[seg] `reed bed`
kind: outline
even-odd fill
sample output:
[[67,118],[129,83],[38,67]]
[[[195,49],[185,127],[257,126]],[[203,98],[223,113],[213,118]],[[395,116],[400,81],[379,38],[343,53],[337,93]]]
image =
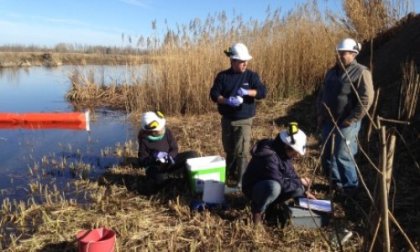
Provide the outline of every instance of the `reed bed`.
[[[268,101],[280,101],[287,97],[301,98],[317,90],[324,76],[325,72],[335,61],[335,44],[344,37],[351,36],[361,41],[367,41],[394,24],[401,13],[396,11],[403,9],[405,2],[347,0],[343,2],[347,18],[339,17],[335,14],[323,15],[314,1],[309,1],[284,16],[280,10],[267,10],[265,21],[245,20],[240,16],[228,17],[225,12],[216,13],[203,20],[196,18],[188,24],[180,25],[174,30],[167,28],[164,38],[151,37],[147,46],[150,54],[145,56],[154,58],[151,69],[142,80],[133,80],[129,83],[130,89],[125,99],[125,106],[128,111],[143,111],[157,108],[172,114],[197,114],[213,111],[214,107],[208,97],[208,93],[217,72],[229,67],[229,61],[223,53],[233,42],[242,41],[248,46],[254,59],[249,62],[249,68],[259,73],[261,78],[268,88]],[[74,88],[72,92],[84,92],[82,88]],[[153,26],[157,32],[158,28],[155,22]],[[77,83],[83,87],[84,83]]]
[[[286,225],[272,223],[256,228],[251,224],[249,203],[240,195],[231,195],[225,196],[231,208],[200,212],[191,212],[189,208],[190,201],[197,197],[189,192],[187,184],[171,183],[159,193],[151,195],[144,193],[145,179],[145,172],[132,161],[136,156],[136,145],[134,139],[124,144],[117,144],[114,149],[106,149],[102,152],[104,156],[113,155],[123,157],[125,161],[107,170],[105,174],[98,179],[90,180],[82,176],[68,182],[62,187],[43,182],[42,178],[49,176],[54,177],[56,173],[48,172],[38,177],[37,172],[57,170],[65,172],[72,169],[70,162],[44,158],[38,169],[33,170],[33,180],[27,188],[31,196],[27,201],[11,201],[7,199],[2,203],[0,223],[1,248],[7,251],[75,251],[77,244],[74,236],[79,230],[105,226],[117,231],[117,240],[116,251],[183,250],[237,250],[242,251],[257,250],[270,251],[274,250],[295,251],[309,250],[318,251],[330,251],[341,250],[333,242],[334,228],[345,226],[350,228],[355,233],[351,240],[343,246],[343,251],[361,251],[365,242],[366,228],[370,221],[366,213],[370,203],[365,194],[361,193],[357,202],[335,202],[334,218],[328,228],[314,229],[304,229]],[[219,115],[214,112],[201,115],[168,116],[166,121],[177,137],[181,151],[196,150],[202,155],[223,155],[220,130],[214,130],[220,127]],[[255,122],[252,137],[252,143],[261,138],[275,137],[282,128],[281,122],[283,118],[305,112],[310,122],[313,107],[310,102],[304,102],[297,100],[286,100],[282,103],[261,103]],[[319,198],[330,198],[323,187],[328,187],[328,183],[319,169],[319,158],[320,150],[316,135],[307,129],[309,136],[308,155],[295,161],[299,174],[311,177],[318,186],[313,189]],[[417,246],[416,228],[408,223],[417,222],[414,202],[417,197],[416,196],[396,198],[394,212]],[[415,183],[419,172],[414,169],[400,178],[413,178],[409,181],[402,179],[399,183]],[[393,247],[398,250],[407,247],[399,238],[394,241]],[[372,170],[367,162],[359,162],[359,169],[366,171]],[[402,195],[410,194],[407,187],[399,187],[398,193]],[[302,120],[301,125],[304,129],[309,126]],[[133,114],[136,123],[140,115]],[[406,207],[411,207],[414,211],[407,211]],[[296,106],[301,109],[296,113]]]
[[[313,232],[305,230],[271,228],[267,230],[260,228],[255,229],[249,219],[249,209],[242,210],[238,220],[225,220],[216,214],[208,212],[200,213],[190,213],[187,203],[178,198],[164,202],[139,196],[128,191],[124,188],[113,186],[103,186],[78,182],[79,189],[84,191],[93,197],[99,198],[97,204],[83,207],[79,204],[75,204],[69,201],[61,201],[50,203],[48,207],[33,204],[27,207],[24,203],[15,204],[16,208],[21,209],[11,213],[4,211],[3,219],[9,218],[16,225],[21,225],[19,236],[11,235],[2,239],[3,249],[10,251],[75,251],[77,245],[74,237],[78,230],[102,226],[111,227],[117,234],[116,251],[173,250],[233,250],[246,251],[255,249],[272,250],[281,247],[291,251],[312,248],[316,250],[328,250],[328,245]],[[28,225],[33,228],[24,227]]]
[[[67,96],[71,101],[124,108],[131,113],[137,122],[141,111],[159,109],[168,114],[168,123],[177,137],[181,151],[190,149],[198,151],[202,155],[223,155],[219,126],[219,117],[208,97],[208,93],[217,72],[230,66],[223,52],[232,42],[241,41],[247,44],[254,58],[248,67],[258,72],[269,90],[269,97],[258,104],[259,108],[253,131],[252,142],[262,138],[273,137],[278,133],[282,123],[293,119],[298,121],[303,129],[310,134],[309,156],[297,160],[296,168],[300,174],[312,177],[315,182],[321,185],[327,184],[319,169],[319,148],[314,125],[313,97],[307,96],[315,91],[323,78],[324,72],[334,61],[334,44],[344,36],[352,35],[366,40],[392,23],[387,5],[374,8],[361,2],[382,3],[377,1],[345,1],[347,15],[352,22],[342,23],[325,19],[312,1],[281,17],[279,10],[267,11],[267,18],[262,23],[254,20],[245,21],[240,17],[229,18],[222,12],[209,17],[204,20],[196,19],[189,24],[179,26],[176,31],[168,30],[163,41],[153,38],[149,40],[148,47],[150,53],[146,61],[152,65],[143,78],[116,85],[104,85],[90,76],[84,76],[75,71],[71,77],[72,89]],[[274,225],[256,228],[251,224],[249,204],[240,196],[236,195],[227,198],[232,204],[228,211],[219,210],[196,213],[189,210],[189,201],[195,197],[189,193],[185,185],[174,185],[153,196],[142,195],[141,190],[145,172],[128,161],[136,157],[136,145],[130,142],[111,150],[103,150],[104,154],[113,153],[126,158],[126,162],[112,168],[97,181],[88,181],[83,175],[69,183],[65,190],[74,192],[71,197],[61,191],[58,187],[48,186],[36,181],[30,184],[28,190],[35,196],[24,202],[6,200],[2,203],[0,225],[0,248],[9,251],[74,251],[76,247],[75,234],[78,230],[102,226],[112,227],[117,233],[117,251],[172,250],[212,251],[227,250],[247,251],[251,250],[316,251],[359,251],[364,249],[366,227],[373,224],[364,211],[371,205],[366,195],[362,194],[359,202],[337,203],[332,227],[310,230]],[[419,249],[418,231],[410,223],[418,223],[418,215],[414,210],[418,197],[408,196],[412,190],[406,187],[400,190],[405,196],[394,201],[396,213]],[[331,229],[340,225],[349,225],[355,233],[351,240],[342,247],[335,247],[331,241]],[[418,170],[411,166],[400,182],[417,183]],[[372,21],[362,15],[382,19],[387,22],[375,22],[373,27],[358,25],[356,18],[360,18],[360,23]],[[394,250],[403,250],[408,247],[397,235]],[[364,174],[373,171],[367,161],[363,160],[359,165]],[[62,163],[56,169],[72,169],[68,164]],[[89,168],[80,162],[81,172],[89,172]],[[412,208],[407,217],[401,217],[407,207]],[[323,198],[328,196],[320,189],[317,194]],[[373,147],[370,154],[377,154],[377,147]],[[43,164],[48,165],[55,162],[50,161]]]
[[[213,111],[214,107],[208,97],[208,93],[217,72],[229,67],[229,61],[222,51],[228,48],[234,41],[241,41],[247,44],[254,59],[250,61],[249,68],[259,73],[263,81],[269,88],[269,101],[278,101],[287,97],[302,97],[316,90],[319,85],[328,66],[334,62],[334,44],[345,35],[345,31],[338,25],[325,21],[314,3],[309,3],[282,17],[279,10],[272,11],[268,10],[266,19],[262,22],[254,20],[245,21],[239,16],[228,18],[224,12],[209,16],[205,20],[195,19],[190,24],[180,26],[176,31],[168,29],[163,41],[157,41],[159,47],[150,46],[150,56],[155,59],[150,70],[142,80],[133,80],[127,84],[130,91],[126,93],[125,105],[128,111],[142,111],[152,108],[157,108],[172,114],[197,114]],[[82,80],[74,83],[72,93],[86,93],[90,90],[88,83]],[[76,102],[82,98],[75,95],[69,96]]]
[[[206,250],[231,250],[240,251],[259,250],[268,251],[275,250],[292,251],[309,250],[322,251],[335,249],[330,240],[332,231],[328,228],[310,230],[273,224],[255,228],[250,219],[250,206],[241,195],[226,196],[230,206],[227,210],[219,209],[201,212],[191,212],[189,206],[190,201],[197,197],[189,192],[187,184],[170,184],[159,193],[149,196],[143,194],[141,190],[145,181],[144,169],[136,168],[129,160],[136,156],[136,146],[130,141],[125,144],[117,145],[114,150],[104,150],[104,155],[122,155],[127,161],[111,168],[98,181],[80,178],[72,180],[63,188],[39,182],[35,169],[33,173],[34,180],[28,187],[31,197],[26,201],[11,201],[7,199],[3,202],[1,210],[0,227],[2,238],[0,246],[5,251],[75,251],[77,246],[75,235],[78,230],[106,226],[117,232],[116,251],[183,250],[201,251]],[[220,131],[214,129],[220,127],[220,122],[216,113],[210,113],[205,115],[178,117],[167,117],[168,124],[177,137],[181,151],[191,149],[196,150],[202,155],[211,155],[222,154],[220,139]],[[252,141],[277,135],[282,126],[275,123],[279,115],[287,113],[290,104],[295,104],[296,100],[288,100],[283,103],[271,104],[260,109],[264,112],[258,114]],[[327,183],[315,169],[317,163],[315,157],[318,153],[315,136],[311,135],[310,142],[313,146],[309,151],[310,155],[297,161],[297,168],[300,174],[311,176],[317,184]],[[345,246],[346,251],[354,251],[361,247],[362,241],[358,236]],[[43,163],[44,169],[63,169],[56,161],[45,158]],[[64,169],[69,171],[71,167],[67,161]],[[54,172],[46,173],[54,178]]]
[[66,93],[66,98],[73,103],[74,103],[75,107],[83,107],[83,108],[95,106],[97,107],[100,106],[111,106],[116,109],[125,109],[125,98],[127,97],[127,93],[129,93],[129,87],[125,84],[113,83],[106,85],[103,82],[102,85],[98,83],[98,81],[95,77],[93,70],[90,71],[85,74],[80,72],[78,69],[74,69],[69,77],[71,81],[71,89]]

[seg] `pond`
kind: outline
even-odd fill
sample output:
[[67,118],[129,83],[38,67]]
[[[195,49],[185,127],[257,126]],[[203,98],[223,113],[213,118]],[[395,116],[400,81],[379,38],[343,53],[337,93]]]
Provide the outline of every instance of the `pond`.
[[[56,162],[65,162],[68,167],[72,162],[86,164],[91,168],[86,177],[94,178],[103,173],[106,168],[116,164],[120,161],[118,157],[111,155],[104,155],[104,150],[112,150],[118,144],[122,145],[131,139],[135,144],[138,126],[131,123],[124,112],[104,109],[95,109],[91,114],[90,131],[69,130],[61,129],[43,129],[39,130],[23,129],[0,129],[0,203],[4,198],[15,199],[24,199],[27,193],[28,184],[37,177],[58,177],[63,181],[78,177],[67,172],[60,174],[52,174],[48,172],[48,164]],[[75,109],[64,97],[70,86],[69,74],[77,68],[80,73],[95,73],[95,79],[101,80],[103,84],[113,81],[119,83],[134,73],[141,74],[144,68],[138,67],[134,69],[123,66],[63,66],[55,68],[36,67],[9,69],[0,69],[0,112],[22,113],[27,112],[71,112]]]

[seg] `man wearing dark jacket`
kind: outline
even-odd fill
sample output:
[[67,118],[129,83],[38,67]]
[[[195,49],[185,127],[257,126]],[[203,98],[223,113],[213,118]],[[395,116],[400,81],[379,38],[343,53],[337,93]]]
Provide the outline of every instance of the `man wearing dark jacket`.
[[247,70],[247,62],[253,58],[249,53],[247,47],[241,43],[235,43],[225,53],[230,59],[231,67],[217,74],[210,92],[211,99],[217,104],[219,113],[221,114],[222,136],[223,147],[226,154],[227,171],[228,184],[233,182],[238,188],[241,184],[241,178],[249,159],[249,153],[251,134],[252,121],[256,111],[255,99],[263,99],[266,95],[266,88],[262,83],[257,73]]
[[291,160],[298,155],[304,155],[306,147],[306,136],[304,132],[298,129],[296,124],[291,124],[288,130],[283,131],[274,139],[266,139],[258,141],[251,150],[252,158],[243,176],[242,185],[242,189],[246,197],[251,200],[251,209],[254,223],[257,224],[262,221],[262,215],[271,203],[286,200],[290,198],[306,196],[313,199],[316,197],[304,189],[309,186],[310,182],[309,178],[299,178],[295,171]]
[[[351,38],[346,38],[339,43],[336,48],[337,54],[337,64],[326,73],[324,84],[319,93],[317,101],[318,118],[318,126],[322,131],[322,136],[325,146],[322,158],[322,163],[324,170],[330,179],[332,184],[337,190],[350,193],[355,192],[358,186],[358,179],[354,157],[358,150],[357,140],[357,136],[361,126],[361,122],[363,118],[367,113],[373,101],[374,92],[371,72],[364,66],[357,62],[356,57],[361,49],[361,45]],[[336,137],[329,137],[333,133]],[[336,124],[339,128],[334,128]]]

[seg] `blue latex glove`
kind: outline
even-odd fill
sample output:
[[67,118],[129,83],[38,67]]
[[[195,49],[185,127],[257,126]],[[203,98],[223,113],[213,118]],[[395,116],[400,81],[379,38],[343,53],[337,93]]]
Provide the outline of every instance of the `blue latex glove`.
[[227,99],[226,104],[233,107],[238,107],[241,103],[242,105],[243,101],[242,97],[238,96],[232,96]]
[[243,88],[239,88],[239,90],[237,92],[238,95],[242,97],[245,96],[249,95],[249,90]]
[[166,152],[158,151],[160,152],[156,152],[154,156],[157,162],[163,163],[167,163],[168,161],[168,153]]

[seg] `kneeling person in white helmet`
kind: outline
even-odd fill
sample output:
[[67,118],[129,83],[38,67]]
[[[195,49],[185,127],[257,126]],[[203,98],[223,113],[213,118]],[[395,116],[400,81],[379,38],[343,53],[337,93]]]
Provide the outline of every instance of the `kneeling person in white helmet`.
[[146,177],[152,181],[154,185],[159,186],[163,185],[168,179],[182,179],[186,170],[186,160],[189,158],[193,158],[198,156],[196,152],[190,151],[178,153],[178,146],[175,138],[170,129],[166,127],[166,120],[161,112],[157,111],[158,112],[147,112],[142,115],[141,124],[141,128],[138,134],[138,145],[139,143],[138,153],[139,165],[146,168]]
[[316,198],[307,189],[310,184],[310,179],[305,177],[301,178],[297,175],[291,160],[299,155],[304,155],[306,150],[306,134],[298,128],[296,123],[291,123],[288,130],[282,130],[275,139],[264,139],[257,142],[251,150],[252,158],[242,178],[242,189],[245,196],[251,200],[251,205],[252,217],[254,224],[262,223],[263,215],[268,206],[274,203],[281,202],[291,198],[301,197]]

